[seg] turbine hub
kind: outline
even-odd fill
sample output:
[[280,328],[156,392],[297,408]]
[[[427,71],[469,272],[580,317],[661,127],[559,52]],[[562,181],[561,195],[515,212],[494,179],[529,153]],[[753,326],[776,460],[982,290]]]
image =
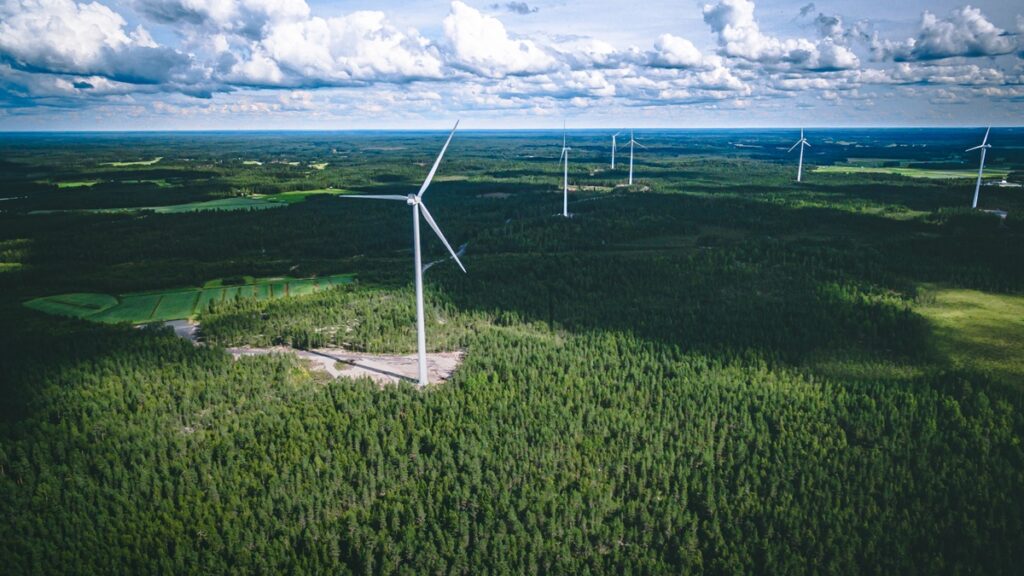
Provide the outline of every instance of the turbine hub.
[[415,194],[409,194],[407,198],[407,205],[413,206],[420,203],[420,197]]

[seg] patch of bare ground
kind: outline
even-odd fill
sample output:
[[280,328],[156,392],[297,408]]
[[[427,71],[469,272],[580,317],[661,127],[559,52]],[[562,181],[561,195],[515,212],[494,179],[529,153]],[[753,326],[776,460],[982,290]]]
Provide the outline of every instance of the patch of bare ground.
[[510,193],[496,192],[480,194],[476,197],[485,198],[490,198],[505,199],[510,197],[511,195]]
[[[227,351],[236,359],[245,356],[276,354],[294,354],[308,363],[311,369],[327,373],[333,377],[359,378],[365,376],[382,385],[397,383],[402,380],[417,383],[417,358],[415,354],[397,355],[371,354],[351,351],[340,348],[320,348],[308,350],[301,350],[283,346],[265,348],[247,347],[228,348]],[[464,351],[427,353],[428,378],[431,383],[438,383],[448,380],[463,360]]]

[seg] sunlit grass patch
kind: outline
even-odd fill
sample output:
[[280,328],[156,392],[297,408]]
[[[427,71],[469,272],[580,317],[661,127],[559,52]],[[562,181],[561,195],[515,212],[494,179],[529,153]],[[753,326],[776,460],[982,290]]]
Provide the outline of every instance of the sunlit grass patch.
[[164,157],[156,157],[150,160],[128,161],[121,161],[102,163],[103,166],[121,167],[136,166],[146,166],[153,165],[161,161]]
[[971,290],[926,286],[915,309],[931,322],[936,347],[956,365],[983,370],[1010,383],[1024,384],[1024,296],[1002,295]]
[[58,188],[63,189],[67,188],[90,187],[95,185],[101,182],[101,180],[84,180],[82,181],[73,181],[57,182],[56,184]]
[[[971,179],[977,177],[977,169],[950,170],[946,169],[930,169],[898,167],[859,166],[843,165],[834,165],[830,166],[818,166],[813,169],[814,173],[863,174],[885,174],[898,175],[913,178],[938,179]],[[993,178],[1005,178],[1008,174],[1008,170],[986,167],[984,177],[988,179]]]

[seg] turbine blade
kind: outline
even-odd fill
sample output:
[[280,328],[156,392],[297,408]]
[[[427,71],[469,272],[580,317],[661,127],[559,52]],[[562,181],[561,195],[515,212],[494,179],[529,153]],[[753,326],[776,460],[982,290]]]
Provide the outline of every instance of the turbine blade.
[[635,142],[636,146],[646,149],[648,148],[648,147],[644,145],[639,142]]
[[435,174],[441,160],[460,122],[457,120],[442,149],[436,159],[428,175],[417,194],[417,196],[421,197],[431,182]]
[[801,144],[799,141],[793,145],[787,152],[788,153],[793,151],[797,146]]
[[408,196],[392,195],[367,195],[345,194],[336,196],[339,198],[349,198],[372,199],[385,200],[408,201]]
[[559,160],[559,165],[565,156],[567,148],[563,146],[563,148],[562,148]]
[[983,145],[987,143],[987,139],[988,139],[991,128],[990,126],[989,126],[986,131],[982,144]]
[[803,143],[804,145],[808,147],[813,147],[805,140]]
[[421,203],[420,206],[422,214],[424,218],[448,250],[456,262],[465,274],[466,271],[458,256],[446,239],[424,204]]
[[980,149],[984,147],[984,145],[980,145],[968,149],[964,151],[967,152],[972,151]]

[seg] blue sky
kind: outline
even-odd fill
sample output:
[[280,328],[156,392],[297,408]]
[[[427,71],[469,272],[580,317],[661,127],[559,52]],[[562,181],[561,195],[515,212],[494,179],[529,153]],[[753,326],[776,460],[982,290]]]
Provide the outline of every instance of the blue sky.
[[1024,99],[1024,6],[1010,1],[948,2],[725,0],[675,1],[374,1],[328,2],[297,0],[0,0],[0,130],[116,130],[442,128],[459,116],[466,128],[550,128],[565,119],[574,127],[624,126],[653,127],[1018,125]]

